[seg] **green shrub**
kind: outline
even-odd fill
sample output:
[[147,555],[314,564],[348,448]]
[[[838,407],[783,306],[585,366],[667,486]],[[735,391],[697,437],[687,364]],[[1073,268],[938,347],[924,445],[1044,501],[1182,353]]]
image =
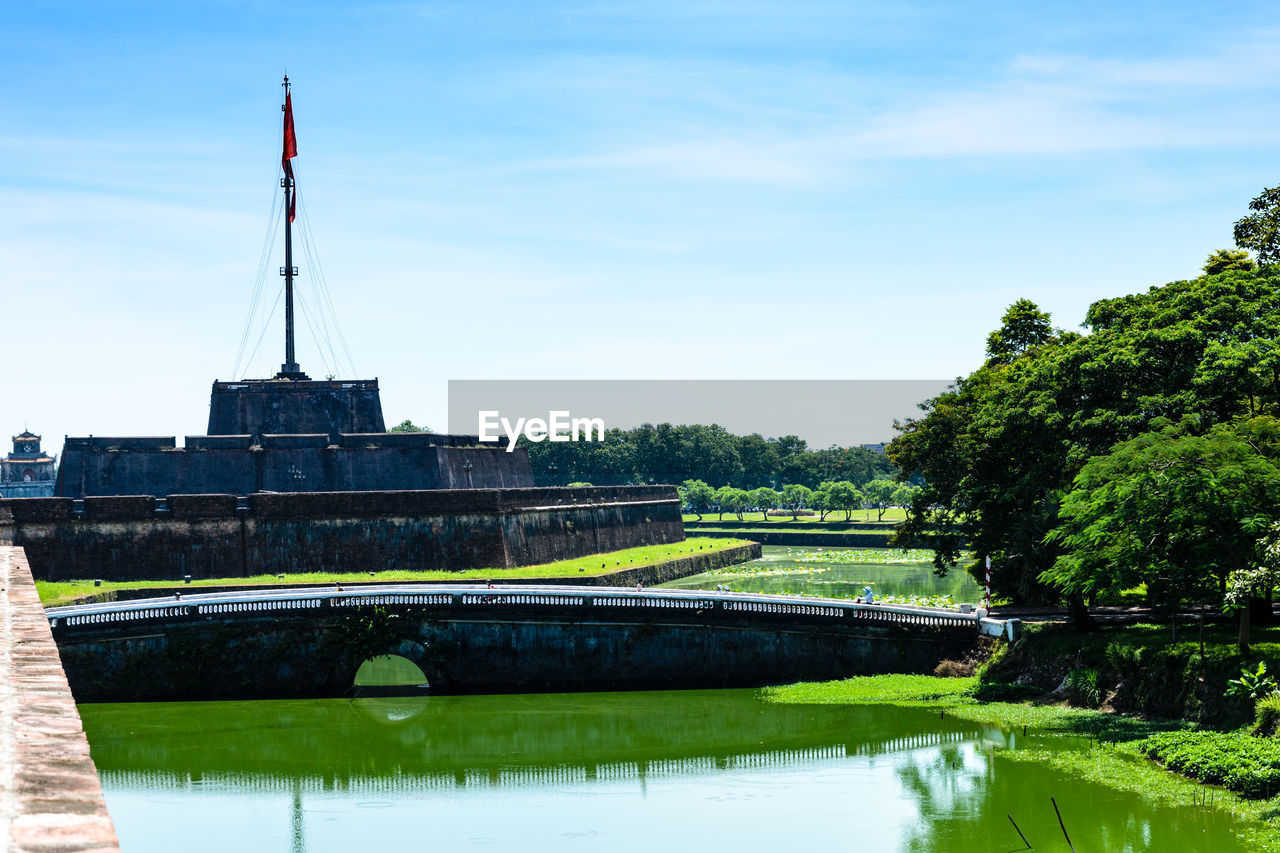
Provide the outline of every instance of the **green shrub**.
[[1253,732],[1254,736],[1274,737],[1280,729],[1280,693],[1274,692],[1256,702],[1256,716]]
[[1045,691],[1032,685],[988,682],[979,685],[974,693],[974,697],[980,702],[1021,702],[1036,698],[1043,695]]
[[1265,661],[1259,661],[1255,671],[1251,672],[1247,667],[1242,669],[1240,678],[1227,681],[1226,694],[1230,696],[1241,696],[1256,701],[1264,697],[1275,693],[1277,688],[1274,678],[1267,674]]
[[1161,761],[1168,768],[1189,777],[1213,784],[1220,784],[1249,798],[1268,798],[1280,790],[1280,740],[1273,738],[1257,738],[1242,730],[1230,732],[1204,731],[1175,731],[1156,734],[1139,741],[1137,747],[1148,757]]
[[1097,669],[1089,668],[1074,668],[1067,673],[1066,685],[1076,704],[1089,708],[1097,708],[1102,703],[1102,693],[1099,684],[1099,673]]
[[1146,648],[1142,646],[1135,647],[1118,642],[1110,642],[1105,649],[1105,659],[1112,668],[1118,672],[1123,673],[1139,669],[1142,665]]

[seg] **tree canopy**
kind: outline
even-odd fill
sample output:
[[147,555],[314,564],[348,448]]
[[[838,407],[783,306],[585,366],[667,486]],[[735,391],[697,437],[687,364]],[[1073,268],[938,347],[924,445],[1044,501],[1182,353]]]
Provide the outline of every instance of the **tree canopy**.
[[1189,281],[1178,281],[1137,294],[1095,302],[1084,315],[1088,334],[1054,331],[1033,306],[1015,302],[1017,326],[1039,329],[1034,336],[1001,335],[1032,344],[995,350],[985,364],[922,406],[923,416],[903,422],[887,453],[904,472],[921,476],[925,482],[900,533],[901,541],[925,539],[935,548],[935,566],[942,573],[956,564],[965,545],[976,557],[969,569],[977,575],[981,557],[991,555],[993,586],[1002,594],[1023,602],[1055,601],[1062,593],[1041,579],[1062,554],[1062,540],[1047,535],[1060,525],[1059,504],[1088,460],[1161,424],[1180,423],[1186,415],[1198,418],[1202,429],[1250,416],[1277,414],[1280,392],[1274,342],[1280,335],[1280,282],[1266,271],[1233,270]]
[[701,514],[703,510],[708,508],[715,500],[715,490],[704,481],[697,479],[688,479],[678,489],[682,503],[686,505],[698,516],[698,521],[702,520]]
[[807,506],[814,491],[802,484],[786,484],[780,494],[780,505],[792,513],[793,520],[798,517],[799,511]]
[[1280,260],[1280,186],[1265,189],[1249,203],[1250,212],[1235,223],[1233,230],[1233,238],[1239,247],[1252,250],[1257,253],[1257,262],[1259,266],[1269,266]]
[[418,432],[425,433],[431,433],[434,431],[429,427],[416,425],[410,419],[406,419],[386,431],[396,433]]
[[1257,265],[1250,257],[1248,251],[1237,249],[1218,249],[1210,254],[1202,268],[1204,275],[1214,275],[1232,270],[1253,271]]
[[[1200,433],[1199,419],[1189,416],[1180,423],[1149,431],[1118,444],[1107,454],[1091,458],[1083,467],[1061,505],[1062,526],[1048,534],[1064,551],[1040,578],[1066,591],[1088,595],[1146,585],[1149,596],[1176,608],[1187,602],[1216,601],[1231,576],[1249,572],[1261,561],[1260,541],[1280,515],[1280,421],[1267,417],[1216,425]],[[1242,645],[1248,645],[1247,607],[1242,609]]]
[[745,509],[749,506],[751,501],[749,493],[744,490],[730,486],[723,486],[715,492],[715,500],[722,518],[724,511],[732,511],[741,522]]
[[1040,310],[1035,303],[1027,299],[1019,299],[1009,307],[1002,319],[1002,326],[988,335],[987,352],[989,363],[1004,364],[1015,360],[1034,348],[1049,341],[1053,336],[1050,315]]

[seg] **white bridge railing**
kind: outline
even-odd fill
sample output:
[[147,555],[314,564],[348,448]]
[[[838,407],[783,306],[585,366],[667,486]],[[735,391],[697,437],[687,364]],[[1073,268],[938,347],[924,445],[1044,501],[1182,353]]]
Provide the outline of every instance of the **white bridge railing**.
[[970,626],[990,635],[1016,637],[1016,621],[987,620],[985,611],[964,612],[950,609],[862,603],[845,600],[795,596],[671,589],[633,590],[628,588],[565,586],[508,586],[403,584],[371,586],[334,585],[301,589],[176,594],[168,597],[50,608],[45,611],[52,628],[61,629],[146,621],[194,621],[233,617],[259,617],[304,611],[345,610],[371,606],[454,611],[490,610],[496,614],[512,609],[597,610],[600,618],[611,619],[629,614],[685,613],[694,616],[719,615],[734,616],[793,616],[811,620],[934,626]]

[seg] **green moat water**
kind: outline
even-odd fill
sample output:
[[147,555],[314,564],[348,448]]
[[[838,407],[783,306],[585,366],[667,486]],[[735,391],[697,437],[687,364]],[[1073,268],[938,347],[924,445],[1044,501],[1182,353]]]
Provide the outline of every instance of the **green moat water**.
[[949,596],[956,602],[978,603],[982,597],[981,587],[963,570],[954,569],[945,577],[935,576],[931,563],[879,563],[845,562],[840,558],[854,549],[764,546],[761,558],[723,572],[712,572],[681,579],[662,585],[671,588],[712,589],[719,585],[727,585],[731,590],[741,592],[783,593],[852,598],[862,594],[864,587],[870,586],[877,597],[890,596],[931,598]]
[[[124,851],[346,851],[367,849],[676,851],[723,850],[1012,851],[1023,847],[1006,815],[1011,814],[1036,849],[1067,850],[1049,798],[1055,796],[1077,851],[1240,851],[1230,818],[1210,809],[1164,806],[1006,756],[1029,741],[1017,733],[941,718],[936,711],[894,706],[773,705],[749,690],[298,701],[84,705],[80,710]],[[1088,748],[1088,742],[1054,738],[1060,749]]]

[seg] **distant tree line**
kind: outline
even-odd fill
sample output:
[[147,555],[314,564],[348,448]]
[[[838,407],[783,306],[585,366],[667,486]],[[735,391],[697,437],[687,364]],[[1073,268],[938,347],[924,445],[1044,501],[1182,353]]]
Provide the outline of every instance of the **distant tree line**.
[[850,481],[823,481],[816,490],[801,484],[786,484],[779,490],[764,486],[749,491],[728,485],[715,489],[705,482],[697,479],[687,480],[677,488],[685,509],[698,515],[699,521],[704,512],[717,513],[721,521],[726,512],[735,514],[740,521],[746,512],[761,512],[767,514],[772,510],[783,510],[796,519],[801,511],[817,512],[822,522],[833,512],[843,511],[845,521],[850,520],[853,511],[866,508],[877,510],[877,521],[882,520],[885,510],[892,506],[910,506],[919,487],[883,478],[868,481],[861,489]]
[[602,442],[544,442],[526,444],[537,485],[565,485],[575,482],[609,485],[658,483],[679,484],[687,480],[701,480],[713,488],[730,486],[746,491],[762,488],[777,490],[791,484],[817,491],[824,482],[849,482],[857,489],[876,479],[893,480],[898,469],[885,455],[860,447],[835,447],[812,451],[804,440],[795,436],[767,439],[756,433],[740,437],[717,425],[661,425],[646,424],[629,430],[609,429]]

